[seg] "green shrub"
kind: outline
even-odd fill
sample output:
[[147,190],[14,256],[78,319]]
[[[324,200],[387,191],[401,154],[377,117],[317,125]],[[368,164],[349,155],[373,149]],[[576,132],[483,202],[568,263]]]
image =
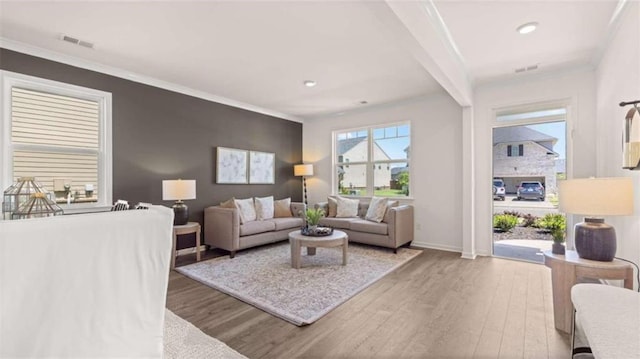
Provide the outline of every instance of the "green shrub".
[[518,217],[508,214],[496,214],[493,218],[493,227],[503,232],[508,232],[517,226],[518,222]]
[[546,230],[550,232],[553,237],[555,243],[560,243],[564,242],[564,240],[566,229],[566,219],[564,215],[556,213],[549,213],[544,216],[537,221],[538,227]]

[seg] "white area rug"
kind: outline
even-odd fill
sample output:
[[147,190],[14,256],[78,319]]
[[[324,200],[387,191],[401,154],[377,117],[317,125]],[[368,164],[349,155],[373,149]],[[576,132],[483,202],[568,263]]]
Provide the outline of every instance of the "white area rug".
[[247,358],[232,349],[222,342],[214,338],[209,336],[190,323],[176,315],[168,309],[165,313],[164,344],[164,359],[207,359],[214,358],[237,359],[245,359]]
[[316,256],[306,256],[306,248],[303,248],[300,270],[291,268],[290,247],[287,241],[277,244],[241,251],[232,259],[226,256],[177,268],[177,271],[204,284],[228,294],[269,313],[299,326],[313,323],[324,315],[398,267],[420,254],[423,251],[399,247],[397,255],[388,249],[353,244],[349,245],[348,266],[342,266],[342,248],[317,248]]

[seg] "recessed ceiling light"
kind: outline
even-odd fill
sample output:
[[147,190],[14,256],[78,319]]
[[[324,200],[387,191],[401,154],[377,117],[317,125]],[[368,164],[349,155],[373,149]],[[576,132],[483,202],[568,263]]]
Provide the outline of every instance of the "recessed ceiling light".
[[519,26],[517,29],[517,31],[521,34],[527,34],[532,32],[535,31],[538,25],[538,23],[536,22],[530,22]]
[[313,87],[317,85],[316,81],[310,80],[306,80],[302,83],[307,87]]

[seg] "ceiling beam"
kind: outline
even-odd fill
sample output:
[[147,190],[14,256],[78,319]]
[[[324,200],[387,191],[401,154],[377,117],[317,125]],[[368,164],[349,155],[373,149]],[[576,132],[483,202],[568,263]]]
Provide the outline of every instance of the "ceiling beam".
[[[395,33],[398,40],[404,42],[407,48],[421,65],[462,107],[473,105],[473,95],[472,84],[465,67],[464,62],[446,26],[432,0],[400,2],[402,1],[384,0],[394,16],[390,16],[380,13],[378,18]],[[382,12],[381,7],[372,7],[372,11]]]

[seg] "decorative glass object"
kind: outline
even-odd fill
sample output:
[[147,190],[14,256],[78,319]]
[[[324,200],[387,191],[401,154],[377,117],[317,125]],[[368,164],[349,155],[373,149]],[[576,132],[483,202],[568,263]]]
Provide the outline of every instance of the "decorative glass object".
[[44,217],[54,215],[59,215],[63,214],[63,210],[55,202],[48,198],[46,194],[39,192],[31,195],[30,199],[26,202],[21,204],[18,210],[12,213],[12,219],[18,219],[31,218]]
[[42,185],[35,181],[34,177],[20,177],[16,183],[7,188],[4,193],[2,210],[4,219],[8,219],[29,218],[63,214],[63,210],[50,197],[50,193],[46,191]]

